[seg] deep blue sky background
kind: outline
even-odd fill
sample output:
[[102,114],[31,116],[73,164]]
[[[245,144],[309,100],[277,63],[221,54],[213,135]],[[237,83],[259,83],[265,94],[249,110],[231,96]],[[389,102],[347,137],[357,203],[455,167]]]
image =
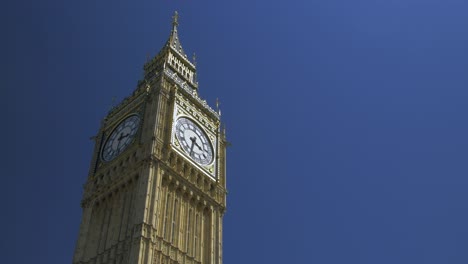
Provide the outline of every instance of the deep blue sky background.
[[132,92],[143,73],[142,67],[147,55],[154,56],[168,39],[173,11],[180,13],[179,35],[187,54],[197,53],[200,93],[212,106],[218,96],[232,146],[228,153],[228,210],[225,216],[224,263],[318,263],[323,264],[468,263],[468,2],[453,0],[346,1],[342,0],[296,1],[126,1],[106,0],[58,1],[46,0],[3,3],[0,13],[2,32],[1,50],[2,146],[2,231],[1,247],[3,263],[71,263],[81,215],[80,200],[93,148],[90,138],[96,133],[115,96],[118,101]]

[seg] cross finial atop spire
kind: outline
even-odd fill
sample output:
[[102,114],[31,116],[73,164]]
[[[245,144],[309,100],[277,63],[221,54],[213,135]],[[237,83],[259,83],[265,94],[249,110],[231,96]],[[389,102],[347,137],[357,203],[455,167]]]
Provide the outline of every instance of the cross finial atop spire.
[[178,13],[179,12],[175,11],[173,17],[172,16],[173,20],[172,24],[175,28],[175,26],[178,26]]

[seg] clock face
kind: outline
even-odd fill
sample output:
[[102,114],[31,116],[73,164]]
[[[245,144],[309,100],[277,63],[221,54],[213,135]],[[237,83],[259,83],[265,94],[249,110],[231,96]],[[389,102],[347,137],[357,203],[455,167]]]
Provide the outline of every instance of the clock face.
[[176,123],[175,134],[183,149],[187,153],[190,158],[196,162],[201,165],[206,165],[210,164],[213,160],[213,151],[212,146],[205,132],[201,128],[188,118],[179,118]]
[[121,153],[132,143],[135,136],[138,130],[140,122],[140,117],[137,115],[132,115],[124,120],[116,127],[108,138],[102,150],[102,159],[105,161],[110,161],[116,157]]

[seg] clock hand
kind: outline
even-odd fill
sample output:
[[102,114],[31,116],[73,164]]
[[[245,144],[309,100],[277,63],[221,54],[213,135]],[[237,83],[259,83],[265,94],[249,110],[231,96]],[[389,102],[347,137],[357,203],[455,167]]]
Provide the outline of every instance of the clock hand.
[[195,140],[195,144],[198,148],[198,149],[202,151],[203,150],[196,142]]
[[191,156],[193,152],[194,145],[196,144],[196,138],[194,137],[190,137],[190,139],[192,142],[189,155]]
[[126,135],[123,135],[123,133],[119,136],[118,140],[119,142],[124,138],[129,136],[131,134],[127,133]]
[[124,138],[129,136],[131,134],[129,133],[125,134],[127,135],[122,135],[124,134],[122,133],[117,140],[117,145],[116,149],[118,150],[122,148],[125,144],[126,142],[124,141],[123,143],[121,142]]

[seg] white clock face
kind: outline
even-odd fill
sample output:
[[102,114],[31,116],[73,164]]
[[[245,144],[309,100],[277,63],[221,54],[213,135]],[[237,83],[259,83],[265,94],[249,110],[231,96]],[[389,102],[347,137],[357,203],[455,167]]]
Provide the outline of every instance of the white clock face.
[[204,165],[210,164],[213,160],[213,151],[212,146],[205,132],[201,128],[188,118],[179,118],[176,123],[175,133],[177,139],[180,143],[183,149],[188,155],[190,158],[199,164]]
[[102,159],[105,161],[110,161],[116,157],[121,153],[132,143],[135,136],[138,130],[140,122],[140,119],[138,115],[132,115],[121,122],[113,131],[107,140],[102,150]]

